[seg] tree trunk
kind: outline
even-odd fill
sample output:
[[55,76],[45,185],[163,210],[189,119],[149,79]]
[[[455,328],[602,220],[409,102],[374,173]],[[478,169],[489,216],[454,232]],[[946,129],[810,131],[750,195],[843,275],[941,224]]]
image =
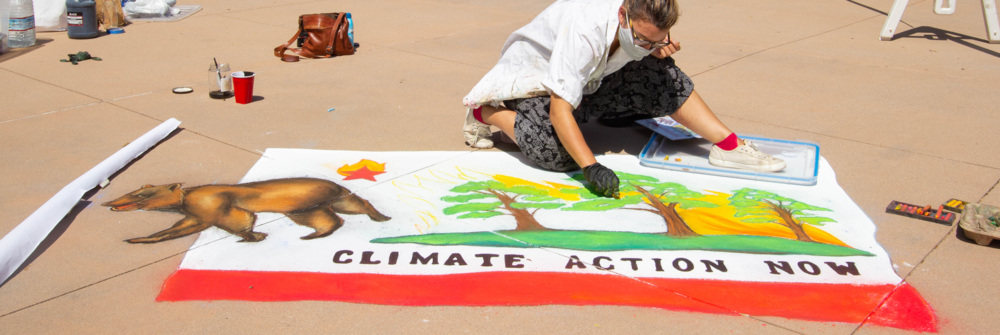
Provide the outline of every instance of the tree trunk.
[[790,229],[795,235],[797,240],[807,242],[815,242],[812,238],[807,235],[804,230],[801,223],[794,219],[791,212],[780,206],[772,203],[768,203],[774,212],[778,214],[781,219],[780,223]]
[[648,199],[654,208],[658,211],[665,221],[667,230],[665,235],[673,237],[684,237],[699,236],[699,234],[695,233],[677,213],[676,210],[677,203],[673,202],[666,205],[656,197],[649,193],[648,191],[641,187],[634,187]]
[[515,218],[516,224],[515,231],[549,230],[538,222],[528,210],[515,208],[510,205],[516,202],[513,198],[502,192],[491,189],[487,190],[499,199],[503,205],[505,210],[507,210]]

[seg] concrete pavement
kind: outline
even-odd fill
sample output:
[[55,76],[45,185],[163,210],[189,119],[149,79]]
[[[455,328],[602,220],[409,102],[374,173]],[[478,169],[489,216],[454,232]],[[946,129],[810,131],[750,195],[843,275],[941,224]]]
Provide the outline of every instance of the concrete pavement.
[[[121,240],[145,235],[177,218],[166,213],[150,213],[148,222],[131,222],[97,205],[134,189],[138,185],[236,183],[268,147],[382,151],[467,150],[458,131],[464,111],[460,99],[495,62],[505,37],[547,7],[548,1],[427,0],[389,1],[202,0],[203,10],[178,22],[137,22],[125,27],[126,33],[83,40],[70,40],[65,32],[39,32],[39,45],[0,55],[0,169],[6,178],[0,179],[0,234],[6,234],[66,184],[165,119],[179,118],[182,129],[115,176],[108,187],[91,192],[57,229],[31,263],[0,288],[0,328],[5,333],[139,333],[245,333],[249,332],[442,333],[768,333],[893,334],[905,331],[869,325],[817,322],[762,316],[733,316],[608,306],[468,307],[409,307],[309,301],[273,303],[226,301],[156,303],[160,285],[177,267],[195,236],[137,248]],[[845,190],[878,226],[877,239],[890,255],[898,275],[919,291],[936,312],[941,334],[993,333],[1000,289],[992,280],[1000,268],[999,243],[981,247],[965,239],[955,228],[884,213],[885,206],[893,200],[922,204],[941,203],[951,198],[1000,206],[1000,120],[996,116],[1000,106],[1000,45],[988,45],[980,4],[960,1],[953,16],[934,15],[931,1],[912,1],[892,42],[877,40],[892,0],[833,0],[681,1],[682,18],[671,34],[684,48],[674,59],[695,81],[697,90],[726,124],[739,132],[818,142]],[[294,33],[300,13],[352,11],[360,48],[355,56],[283,64],[271,52]],[[244,106],[207,97],[207,69],[213,57],[231,64],[234,70],[256,71],[255,102]],[[641,128],[615,131],[613,140],[594,151],[637,154],[650,134]],[[57,61],[82,49],[104,59],[72,65]],[[174,95],[172,87],[194,87],[193,94]]]

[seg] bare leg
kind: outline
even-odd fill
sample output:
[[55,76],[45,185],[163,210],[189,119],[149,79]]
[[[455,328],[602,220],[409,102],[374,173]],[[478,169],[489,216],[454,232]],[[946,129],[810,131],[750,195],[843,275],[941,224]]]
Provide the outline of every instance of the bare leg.
[[508,138],[516,140],[514,132],[514,126],[516,115],[515,111],[502,107],[495,107],[487,105],[482,107],[481,113],[483,120],[487,123],[497,127],[505,134],[506,134]]
[[718,143],[734,132],[725,126],[711,110],[696,91],[693,91],[689,98],[685,102],[671,117],[679,123],[690,129],[712,143]]
[[[696,92],[692,90],[692,93],[682,106],[670,117],[690,129],[712,143],[718,143],[724,140],[733,133],[730,129],[723,124]],[[724,150],[717,146],[712,147],[709,157],[709,163],[713,165],[718,166],[767,172],[776,172],[786,168],[786,163],[782,160],[760,151],[755,146],[747,146],[745,141],[739,139],[739,147],[732,150]]]

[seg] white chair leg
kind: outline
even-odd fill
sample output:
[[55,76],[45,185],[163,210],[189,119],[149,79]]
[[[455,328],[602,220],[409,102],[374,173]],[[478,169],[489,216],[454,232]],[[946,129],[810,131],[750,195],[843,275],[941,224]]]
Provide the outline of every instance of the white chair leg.
[[989,43],[994,44],[1000,44],[1000,23],[998,23],[998,19],[995,0],[983,0],[983,11],[986,24]]
[[[880,40],[885,41],[890,41],[894,35],[897,27],[901,20],[904,11],[908,4],[908,0],[895,0],[891,8],[880,34]],[[984,0],[984,7],[986,1],[992,2],[995,0]]]
[[955,0],[948,0],[948,5],[946,8],[944,5],[944,0],[935,0],[935,4],[934,11],[936,14],[943,15],[949,15],[954,14],[955,10]]

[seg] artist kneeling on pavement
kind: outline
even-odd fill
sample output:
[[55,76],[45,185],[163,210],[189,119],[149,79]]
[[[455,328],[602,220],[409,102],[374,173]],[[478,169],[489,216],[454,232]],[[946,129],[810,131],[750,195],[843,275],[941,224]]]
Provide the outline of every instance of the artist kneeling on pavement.
[[712,165],[761,171],[781,171],[785,166],[785,162],[761,152],[749,141],[742,140],[722,123],[694,90],[692,80],[678,68],[670,56],[681,48],[679,42],[671,39],[669,32],[679,16],[676,0],[595,0],[557,0],[527,25],[514,32],[505,43],[498,64],[490,70],[462,101],[468,108],[463,131],[467,144],[478,149],[493,147],[489,125],[495,125],[512,138],[531,161],[548,170],[569,171],[583,167],[584,176],[597,193],[607,196],[616,196],[620,183],[614,172],[598,163],[583,137],[577,122],[592,120],[634,120],[669,115],[678,122],[715,144],[710,151],[709,160]]

